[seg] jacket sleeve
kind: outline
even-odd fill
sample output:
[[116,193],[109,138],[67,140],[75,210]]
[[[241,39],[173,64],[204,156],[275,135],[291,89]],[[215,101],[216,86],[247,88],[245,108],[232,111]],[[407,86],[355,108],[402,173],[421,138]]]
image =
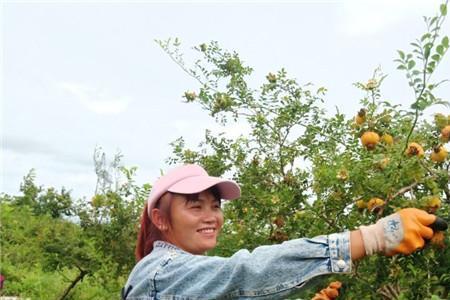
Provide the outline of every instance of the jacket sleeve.
[[349,231],[310,239],[298,239],[287,241],[278,245],[263,246],[256,248],[251,252],[247,250],[240,250],[232,256],[227,258],[219,257],[213,257],[185,254],[179,254],[172,257],[156,275],[157,288],[159,284],[164,288],[164,294],[191,297],[200,299],[221,298],[274,296],[280,293],[288,293],[313,277],[329,273],[351,272],[350,236]]

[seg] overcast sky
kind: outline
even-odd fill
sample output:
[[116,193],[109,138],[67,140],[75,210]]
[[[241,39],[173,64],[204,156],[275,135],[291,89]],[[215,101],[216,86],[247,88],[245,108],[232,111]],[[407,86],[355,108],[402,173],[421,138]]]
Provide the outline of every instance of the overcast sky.
[[[368,80],[379,64],[387,75],[383,96],[394,103],[409,105],[414,98],[402,73],[395,70],[396,49],[409,49],[409,43],[424,32],[423,15],[433,16],[438,10],[440,1],[387,0],[359,1],[329,1],[239,2],[234,1],[172,2],[118,1],[74,2],[3,1],[1,10],[2,56],[1,123],[2,145],[1,153],[2,165],[1,192],[16,194],[23,176],[32,168],[36,169],[37,183],[46,187],[68,188],[75,197],[92,197],[96,181],[92,157],[95,146],[101,146],[111,159],[116,150],[123,153],[125,166],[138,166],[137,183],[153,182],[167,166],[165,162],[170,153],[169,143],[182,135],[193,147],[202,139],[205,129],[219,127],[198,105],[183,103],[183,91],[198,89],[197,83],[172,62],[153,40],[179,36],[188,58],[192,46],[213,40],[218,41],[224,48],[237,51],[245,62],[256,69],[251,79],[257,88],[264,80],[266,74],[284,68],[301,83],[311,82],[328,88],[325,106],[331,115],[337,107],[350,116],[360,108],[359,99],[364,95],[351,84]],[[442,79],[450,77],[450,58],[446,57],[435,76]],[[448,83],[438,91],[437,95],[450,100],[450,88]],[[446,20],[444,33],[449,36],[450,22]],[[237,132],[237,127],[226,130]]]

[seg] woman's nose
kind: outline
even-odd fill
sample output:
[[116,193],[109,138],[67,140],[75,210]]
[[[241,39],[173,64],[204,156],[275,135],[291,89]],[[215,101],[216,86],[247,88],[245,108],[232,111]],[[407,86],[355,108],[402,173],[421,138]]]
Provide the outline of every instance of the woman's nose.
[[209,223],[211,222],[215,222],[218,216],[218,212],[212,209],[206,209],[204,212],[203,217],[204,221]]

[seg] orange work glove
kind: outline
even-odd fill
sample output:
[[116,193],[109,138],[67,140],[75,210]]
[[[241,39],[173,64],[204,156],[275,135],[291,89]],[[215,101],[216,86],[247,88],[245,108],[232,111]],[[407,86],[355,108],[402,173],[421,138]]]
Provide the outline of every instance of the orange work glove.
[[340,281],[336,281],[330,283],[327,288],[323,289],[318,293],[316,293],[314,297],[310,300],[332,300],[338,297],[339,293],[339,289],[342,285]]
[[436,221],[436,216],[419,209],[413,208],[406,208],[379,220],[376,224],[360,227],[367,256],[377,252],[382,252],[387,255],[401,254],[409,254],[423,247],[425,243],[425,239],[431,239],[433,235],[433,230],[429,226]]

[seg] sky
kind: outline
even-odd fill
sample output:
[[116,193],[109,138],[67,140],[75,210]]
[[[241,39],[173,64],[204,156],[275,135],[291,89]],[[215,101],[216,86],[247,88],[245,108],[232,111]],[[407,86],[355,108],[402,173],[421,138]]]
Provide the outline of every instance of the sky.
[[[288,1],[168,1],[162,2],[140,1],[1,1],[1,105],[0,124],[2,140],[0,193],[17,194],[23,178],[31,169],[35,169],[36,183],[44,187],[67,188],[75,198],[92,197],[96,182],[93,160],[94,149],[101,146],[110,160],[118,150],[122,153],[124,166],[138,166],[136,183],[152,183],[168,165],[166,160],[171,154],[170,143],[182,135],[189,146],[195,147],[203,138],[205,129],[226,130],[231,137],[242,131],[243,124],[234,124],[222,129],[199,105],[183,103],[184,91],[198,89],[198,83],[181,70],[156,43],[155,39],[180,38],[187,62],[193,55],[192,47],[204,42],[217,41],[225,49],[238,52],[244,62],[254,68],[250,81],[256,88],[265,81],[266,74],[285,68],[290,76],[302,84],[310,82],[328,89],[324,106],[331,115],[337,108],[350,117],[360,109],[359,100],[365,95],[352,85],[358,81],[367,81],[379,65],[387,76],[383,88],[383,97],[393,103],[408,106],[414,99],[403,73],[396,70],[397,49],[410,50],[409,43],[425,32],[422,16],[435,16],[441,1],[430,0]],[[434,77],[441,80],[450,77],[450,59],[445,57]],[[448,83],[437,90],[437,96],[450,100],[450,87]],[[436,107],[425,112],[429,115],[449,108]],[[448,19],[443,33],[449,35],[450,27]]]

